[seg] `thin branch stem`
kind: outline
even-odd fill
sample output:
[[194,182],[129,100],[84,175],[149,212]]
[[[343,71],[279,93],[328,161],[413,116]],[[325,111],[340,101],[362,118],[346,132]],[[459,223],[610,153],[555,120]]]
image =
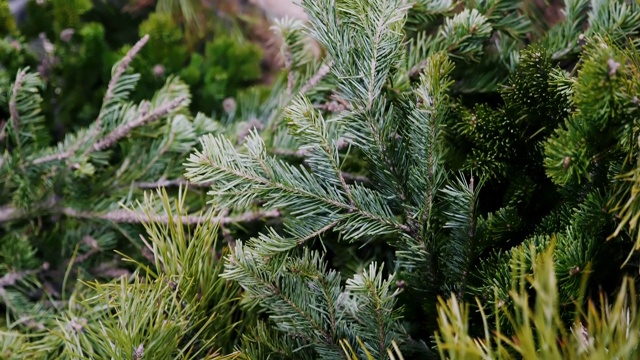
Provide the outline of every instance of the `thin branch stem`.
[[[148,221],[148,215],[127,210],[116,210],[104,213],[99,213],[87,212],[68,207],[57,210],[55,197],[51,196],[48,200],[41,203],[33,208],[34,211],[56,212],[60,212],[67,216],[82,219],[102,220],[111,221],[117,223],[143,223]],[[247,223],[256,221],[266,218],[279,218],[281,215],[278,210],[272,210],[261,212],[247,212],[239,215],[231,216],[215,217],[210,221],[218,221],[222,224]],[[29,216],[30,212],[10,206],[4,206],[0,208],[0,224],[6,222],[23,218]],[[209,217],[197,215],[190,215],[182,217],[183,224],[193,225],[205,223]],[[169,217],[165,215],[154,215],[151,220],[166,224],[169,222]],[[177,220],[176,216],[171,220]]]
[[294,150],[286,149],[276,148],[269,151],[275,155],[292,157],[296,157],[301,158],[307,155],[307,151],[303,149]]
[[0,142],[2,142],[6,136],[5,128],[8,123],[7,121],[3,120],[4,121],[0,121]]
[[[110,221],[118,223],[144,223],[151,221],[167,224],[171,221],[177,221],[179,216],[170,217],[166,215],[152,215],[150,221],[147,215],[128,210],[116,210],[105,213],[99,213],[85,212],[68,207],[62,209],[62,213],[70,217],[85,219],[102,220]],[[281,213],[277,210],[273,210],[262,212],[247,212],[239,215],[233,216],[216,217],[212,218],[204,215],[194,215],[180,216],[181,222],[187,225],[195,225],[204,223],[208,221],[219,222],[223,224],[242,223],[254,222],[264,218],[279,218]]]
[[0,297],[4,296],[5,288],[15,285],[19,281],[20,281],[30,275],[38,273],[49,268],[49,263],[45,261],[39,269],[19,271],[8,272],[0,278]]
[[133,186],[140,189],[155,189],[163,187],[177,187],[181,186],[185,187],[188,186],[189,188],[198,187],[207,187],[211,186],[214,182],[194,183],[182,178],[168,180],[164,179],[153,182],[134,182]]
[[181,96],[160,106],[150,113],[144,116],[140,117],[135,121],[127,123],[122,126],[117,128],[106,136],[105,138],[98,142],[92,147],[92,151],[101,151],[114,145],[118,141],[128,135],[134,129],[145,125],[161,118],[180,106],[187,100],[187,96]]
[[339,219],[334,221],[320,229],[297,241],[297,245],[301,245],[314,238],[321,235],[326,232],[330,230],[336,226],[340,223],[341,219]]
[[[23,218],[27,215],[27,211],[19,208],[16,208],[10,205],[0,207],[0,224],[13,220]],[[31,212],[37,212],[54,207],[56,203],[56,199],[55,196],[51,196],[50,198],[34,205],[28,210]]]
[[[269,150],[271,154],[283,156],[297,157],[301,158],[307,156],[308,152],[304,149],[300,149],[296,150],[280,148],[276,148]],[[343,150],[349,147],[349,143],[346,138],[342,137],[338,139],[338,150]]]
[[325,77],[329,73],[331,68],[333,65],[333,60],[328,63],[323,65],[314,76],[311,77],[302,87],[299,92],[300,95],[304,94],[307,92]]
[[[107,104],[111,100],[115,86],[121,77],[127,69],[135,57],[141,50],[145,46],[149,39],[149,35],[146,34],[129,50],[125,56],[120,62],[117,67],[109,83],[103,102],[103,104]],[[99,122],[100,118],[99,116],[98,120]]]
[[313,199],[335,207],[341,209],[351,212],[356,212],[372,220],[377,221],[408,234],[411,230],[409,226],[386,219],[358,207],[353,204],[347,204],[330,198],[326,198],[310,191],[289,186],[279,182],[274,182],[269,179],[261,178],[235,170],[235,169],[218,164],[202,156],[201,161],[201,165],[206,165],[244,179],[291,193],[310,199]]
[[368,177],[361,175],[354,174],[346,172],[342,172],[341,174],[345,181],[349,183],[355,183],[370,184],[371,180]]

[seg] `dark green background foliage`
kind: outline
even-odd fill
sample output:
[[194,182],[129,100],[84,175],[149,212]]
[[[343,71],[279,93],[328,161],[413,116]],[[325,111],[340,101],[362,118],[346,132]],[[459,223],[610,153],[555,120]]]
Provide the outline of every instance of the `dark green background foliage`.
[[[187,41],[185,37],[184,24],[170,13],[150,12],[146,9],[136,13],[123,12],[108,2],[84,0],[70,1],[46,1],[41,5],[32,0],[28,2],[26,19],[14,37],[3,39],[3,58],[13,59],[17,56],[12,48],[31,48],[41,60],[27,59],[14,63],[4,62],[3,76],[11,78],[19,68],[30,64],[34,69],[39,65],[47,83],[47,103],[51,108],[44,108],[48,117],[57,118],[61,126],[88,125],[96,116],[109,79],[112,66],[140,36],[150,34],[150,43],[136,59],[133,68],[142,74],[142,79],[136,92],[136,99],[143,99],[150,96],[173,74],[183,73],[194,95],[192,111],[210,114],[223,111],[220,104],[222,99],[235,96],[238,90],[253,84],[260,80],[262,74],[261,63],[263,56],[261,47],[247,41],[236,41],[243,38],[237,29],[230,30],[212,17],[205,33],[197,39]],[[8,16],[3,34],[8,34],[13,25]],[[50,43],[49,53],[43,43]],[[75,118],[74,124],[67,121],[71,118]],[[28,46],[39,39],[39,44]],[[45,35],[47,40],[43,41],[40,34]]]
[[[573,0],[545,5],[543,1],[303,0],[309,23],[288,19],[276,21],[271,31],[278,38],[283,68],[271,84],[264,84],[263,51],[249,39],[249,18],[229,19],[195,1],[158,1],[158,11],[121,12],[113,3],[82,1],[29,2],[27,20],[17,27],[0,0],[3,38],[0,42],[0,305],[7,315],[1,325],[0,355],[58,358],[361,359],[489,358],[604,359],[610,356],[632,359],[639,357],[637,302],[639,170],[640,5],[625,1]],[[208,22],[197,17],[211,10]]]

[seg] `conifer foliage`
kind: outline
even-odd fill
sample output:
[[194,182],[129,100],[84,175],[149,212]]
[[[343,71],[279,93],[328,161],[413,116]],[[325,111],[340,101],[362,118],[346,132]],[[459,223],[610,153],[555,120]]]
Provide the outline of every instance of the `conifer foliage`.
[[[633,120],[636,116],[633,37],[638,29],[638,7],[622,2],[567,2],[565,20],[527,45],[537,20],[525,3],[512,1],[470,2],[462,9],[429,2],[324,0],[302,2],[310,18],[309,32],[326,50],[323,67],[331,98],[343,105],[336,111],[328,111],[316,93],[293,95],[278,126],[287,130],[291,153],[302,157],[302,164],[281,157],[268,146],[275,125],[250,133],[239,148],[222,135],[207,135],[201,140],[202,150],[192,153],[187,163],[187,178],[196,183],[212,182],[209,194],[215,207],[245,211],[258,204],[264,209],[283,212],[282,224],[246,241],[238,241],[223,276],[242,285],[247,301],[265,311],[269,319],[249,341],[259,358],[299,348],[295,356],[335,358],[341,336],[362,356],[381,357],[394,339],[426,356],[433,348],[428,334],[436,330],[437,296],[465,301],[479,295],[490,320],[513,332],[502,311],[492,311],[494,305],[508,308],[520,304],[511,291],[513,281],[522,282],[534,268],[531,249],[545,250],[555,238],[557,245],[547,262],[554,261],[561,306],[583,299],[580,279],[585,272],[595,272],[586,288],[591,295],[615,267],[622,266],[631,244],[628,231],[636,225],[630,214],[616,225],[612,194],[625,186],[617,177],[635,155],[633,148],[620,145],[634,143]],[[382,241],[396,248],[389,272],[381,272],[380,262],[372,262],[342,288],[326,264],[332,262],[330,249],[345,243],[379,247]],[[377,314],[390,314],[382,317],[335,317],[354,312],[344,301],[345,296],[356,309],[365,309],[375,299]],[[495,91],[502,101],[478,100],[469,93]],[[366,177],[355,179],[348,171],[356,157]],[[395,314],[399,305],[420,319],[404,321]],[[369,292],[354,292],[351,284],[377,278],[368,285]],[[409,296],[401,301],[393,290],[401,287]],[[417,22],[428,28],[420,32],[412,28]],[[353,332],[340,331],[343,320]],[[530,346],[544,346],[542,338]],[[602,37],[603,29],[616,36]],[[269,327],[278,332],[267,337]]]
[[[0,303],[6,310],[7,338],[0,343],[3,353],[82,358],[406,359],[629,358],[638,357],[637,271],[640,242],[638,187],[640,58],[637,52],[640,6],[626,1],[565,0],[563,19],[547,29],[538,7],[527,1],[302,0],[309,24],[285,18],[272,28],[282,39],[283,72],[270,89],[253,88],[226,102],[221,119],[189,114],[190,89],[173,75],[152,99],[137,104],[128,100],[140,76],[127,70],[147,40],[146,36],[115,66],[99,114],[91,126],[74,132],[53,147],[40,109],[42,80],[34,73],[22,68],[0,97],[10,116],[0,130],[1,164]],[[59,218],[73,222],[76,247],[63,275],[62,294],[34,304],[30,299],[47,270],[34,254],[45,247],[32,240]],[[100,225],[107,222],[142,248],[131,254],[119,251],[134,273],[103,282],[86,273],[75,287],[65,285],[75,264],[108,247],[120,250]],[[187,184],[192,190],[142,192],[146,188],[164,185],[158,179]],[[214,72],[196,58],[181,75]],[[180,6],[187,18],[187,1],[165,1],[163,6]],[[320,57],[312,55],[309,38],[320,44]],[[143,227],[117,227],[126,222]]]

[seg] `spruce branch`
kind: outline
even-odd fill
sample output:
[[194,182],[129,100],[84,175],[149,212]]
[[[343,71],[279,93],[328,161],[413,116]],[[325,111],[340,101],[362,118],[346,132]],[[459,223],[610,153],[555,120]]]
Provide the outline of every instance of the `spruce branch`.
[[[264,200],[269,208],[289,208],[297,204],[296,213],[306,217],[315,216],[328,217],[327,213],[340,214],[348,224],[366,225],[360,221],[372,221],[378,225],[368,224],[381,232],[398,231],[407,231],[409,227],[396,221],[386,204],[374,200],[375,196],[370,190],[365,190],[359,185],[350,185],[349,190],[355,199],[352,204],[345,195],[341,186],[334,186],[341,183],[334,175],[332,180],[326,173],[315,176],[302,167],[298,168],[269,157],[265,154],[264,143],[255,131],[244,144],[250,154],[245,154],[237,151],[231,142],[222,136],[206,136],[201,139],[203,148],[202,152],[198,151],[191,155],[187,164],[187,178],[196,183],[205,181],[214,183],[211,194],[218,197],[218,206],[247,206],[256,200]],[[325,179],[333,185],[323,188],[319,179]]]
[[[121,78],[135,57],[149,40],[149,35],[147,34],[140,39],[115,66],[102,103],[102,107],[92,129],[84,140],[78,143],[77,148],[81,147],[92,138],[96,137],[100,134],[102,127],[102,121],[107,111],[111,111],[114,104],[114,100],[118,101],[122,98],[127,96],[129,90],[133,88],[133,84],[126,84],[126,87],[119,83]],[[85,156],[90,150],[90,148],[85,151]],[[136,80],[138,76],[134,75],[132,78]],[[118,95],[119,96],[115,97],[117,91]]]
[[[304,297],[296,296],[292,293],[301,290],[286,283],[289,282],[295,285],[302,285],[291,273],[281,277],[276,277],[259,260],[254,258],[253,253],[245,251],[245,247],[242,242],[238,242],[233,255],[229,255],[226,271],[222,276],[227,279],[239,281],[240,285],[253,297],[259,301],[273,303],[273,307],[269,309],[276,315],[283,314],[283,326],[287,326],[289,322],[297,322],[300,326],[300,332],[309,329],[313,335],[301,333],[308,341],[319,340],[328,344],[332,344],[333,340],[331,336],[317,319],[311,316],[310,312],[314,310],[301,304]],[[250,286],[254,284],[260,287]],[[315,339],[318,335],[321,339]]]
[[[116,128],[99,141],[89,148],[88,153],[104,150],[114,145],[120,140],[128,135],[132,131],[137,128],[143,126],[160,119],[172,112],[176,109],[184,105],[184,103],[188,98],[185,94],[161,105],[148,113],[144,112],[136,119]],[[54,161],[60,161],[65,160],[74,155],[73,149],[33,159],[32,164],[37,165],[43,164]]]
[[[9,108],[10,116],[12,120],[12,124],[14,128],[15,133],[18,134],[19,133],[20,119],[20,115],[18,109],[18,97],[19,93],[22,89],[23,81],[28,69],[23,69],[18,72],[13,88],[12,94],[9,103]],[[0,131],[0,141],[2,141],[5,135],[4,128]],[[6,122],[5,127],[7,123]]]
[[100,151],[112,146],[121,139],[128,135],[132,130],[157,120],[167,115],[176,109],[184,105],[184,103],[188,98],[185,94],[156,108],[151,112],[140,117],[138,119],[117,128],[108,134],[105,138],[93,145],[92,151]]
[[394,281],[394,274],[390,275],[387,279],[383,279],[383,265],[379,266],[373,261],[369,267],[346,282],[346,290],[356,297],[355,307],[349,310],[352,316],[360,321],[353,326],[359,330],[360,337],[366,337],[365,345],[375,358],[383,358],[386,353],[386,349],[390,347],[393,340],[397,339],[401,328],[397,322],[400,317],[400,312],[395,306],[399,290],[392,290],[391,285]]
[[123,75],[130,65],[134,58],[146,44],[149,39],[149,35],[146,34],[131,48],[120,62],[116,65],[103,100],[102,110],[101,110],[99,115],[94,124],[94,135],[97,135],[100,131],[102,124],[102,119],[104,115],[104,110],[110,106],[118,83]]

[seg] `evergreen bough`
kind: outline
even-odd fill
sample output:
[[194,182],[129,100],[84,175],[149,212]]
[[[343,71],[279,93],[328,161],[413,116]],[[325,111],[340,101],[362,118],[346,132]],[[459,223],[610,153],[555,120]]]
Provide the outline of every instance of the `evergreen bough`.
[[[547,30],[530,2],[508,1],[303,0],[310,24],[284,19],[274,26],[281,38],[285,72],[270,91],[255,89],[241,96],[220,123],[199,115],[193,119],[173,107],[162,115],[189,124],[205,124],[185,135],[172,163],[189,151],[184,174],[191,187],[206,187],[211,211],[204,217],[186,213],[186,194],[180,191],[174,204],[165,191],[158,203],[146,194],[145,223],[151,265],[142,260],[135,261],[138,276],[76,288],[66,304],[82,318],[47,311],[34,323],[24,320],[5,297],[12,341],[3,342],[4,351],[59,351],[60,356],[151,357],[196,357],[205,353],[214,359],[219,348],[232,357],[293,359],[498,358],[637,358],[636,279],[631,271],[638,263],[637,136],[639,66],[637,36],[640,25],[640,6],[623,1],[566,0],[564,19]],[[47,197],[44,184],[74,184],[100,173],[100,164],[126,159],[132,152],[127,148],[110,160],[98,144],[131,120],[107,122],[120,106],[139,112],[139,107],[107,95],[98,121],[56,149],[35,145],[47,143],[37,111],[37,76],[21,71],[2,99],[15,110],[6,125],[5,178],[12,181],[11,214],[33,214],[30,206]],[[18,299],[37,281],[37,264],[25,272],[7,271],[0,289]],[[177,78],[157,95],[156,109],[189,99]],[[74,166],[59,183],[48,179],[54,168],[33,166],[43,157]],[[137,78],[114,67],[113,94],[126,94]],[[266,217],[275,218],[250,230],[229,232],[227,223]],[[135,309],[159,303],[170,326]],[[62,326],[57,344],[42,332],[52,318]],[[214,243],[220,231],[231,247],[222,259]],[[324,55],[318,59],[309,55],[308,35],[321,45]],[[99,327],[91,310],[106,306],[116,313],[98,318],[106,325]],[[2,243],[23,248],[5,254],[29,254],[27,234],[25,240]],[[31,326],[42,339],[33,341],[17,332]],[[131,322],[146,323],[146,337],[130,331]],[[140,150],[129,160],[131,164],[146,155]],[[74,307],[76,294],[82,297],[80,310]],[[112,208],[124,217],[138,214]],[[210,313],[222,314],[217,325]],[[91,211],[99,219],[107,212]]]
[[[633,121],[637,114],[634,37],[640,25],[638,7],[624,2],[567,2],[565,19],[529,44],[537,18],[527,17],[524,3],[504,1],[467,3],[463,10],[425,1],[303,1],[310,20],[309,34],[327,50],[323,66],[315,66],[320,77],[318,91],[310,94],[294,69],[289,70],[289,91],[293,93],[280,121],[248,134],[240,148],[223,135],[207,135],[201,139],[202,149],[193,153],[187,163],[187,178],[196,183],[211,182],[211,203],[221,209],[245,211],[259,204],[263,209],[283,212],[282,224],[246,241],[238,241],[223,276],[242,285],[248,303],[257,304],[269,315],[273,329],[287,337],[268,337],[262,328],[252,340],[275,354],[288,354],[287,349],[300,348],[297,358],[334,358],[342,336],[364,356],[366,350],[378,359],[395,339],[411,350],[429,354],[439,295],[465,301],[479,295],[490,319],[508,332],[514,331],[502,312],[489,309],[515,306],[511,283],[525,281],[525,276],[512,273],[514,268],[534,272],[532,249],[544,250],[555,240],[554,258],[561,306],[584,301],[579,282],[585,272],[593,272],[586,290],[592,296],[603,283],[611,293],[622,278],[619,268],[629,253],[634,210],[617,222],[613,194],[626,187],[617,177],[635,156]],[[399,304],[410,317],[407,322],[391,314],[383,319],[397,321],[390,327],[380,319],[361,317],[348,326],[360,331],[341,336],[334,316],[346,307],[300,285],[300,268],[309,266],[323,274],[327,265],[306,249],[320,251],[330,263],[340,256],[344,241],[366,247],[390,244],[395,250],[393,258],[382,257],[394,274],[369,286],[371,293],[352,298],[364,308],[373,293],[399,287],[407,291],[401,302],[376,295],[378,313],[392,314]],[[381,268],[378,261],[353,276],[366,278]],[[492,91],[501,99],[493,103],[471,94]],[[415,31],[416,21],[429,30]],[[562,310],[565,322],[573,311]],[[290,151],[272,148],[286,144]],[[355,166],[360,176],[349,173]],[[532,346],[544,346],[541,339]],[[284,345],[291,337],[297,342]]]

